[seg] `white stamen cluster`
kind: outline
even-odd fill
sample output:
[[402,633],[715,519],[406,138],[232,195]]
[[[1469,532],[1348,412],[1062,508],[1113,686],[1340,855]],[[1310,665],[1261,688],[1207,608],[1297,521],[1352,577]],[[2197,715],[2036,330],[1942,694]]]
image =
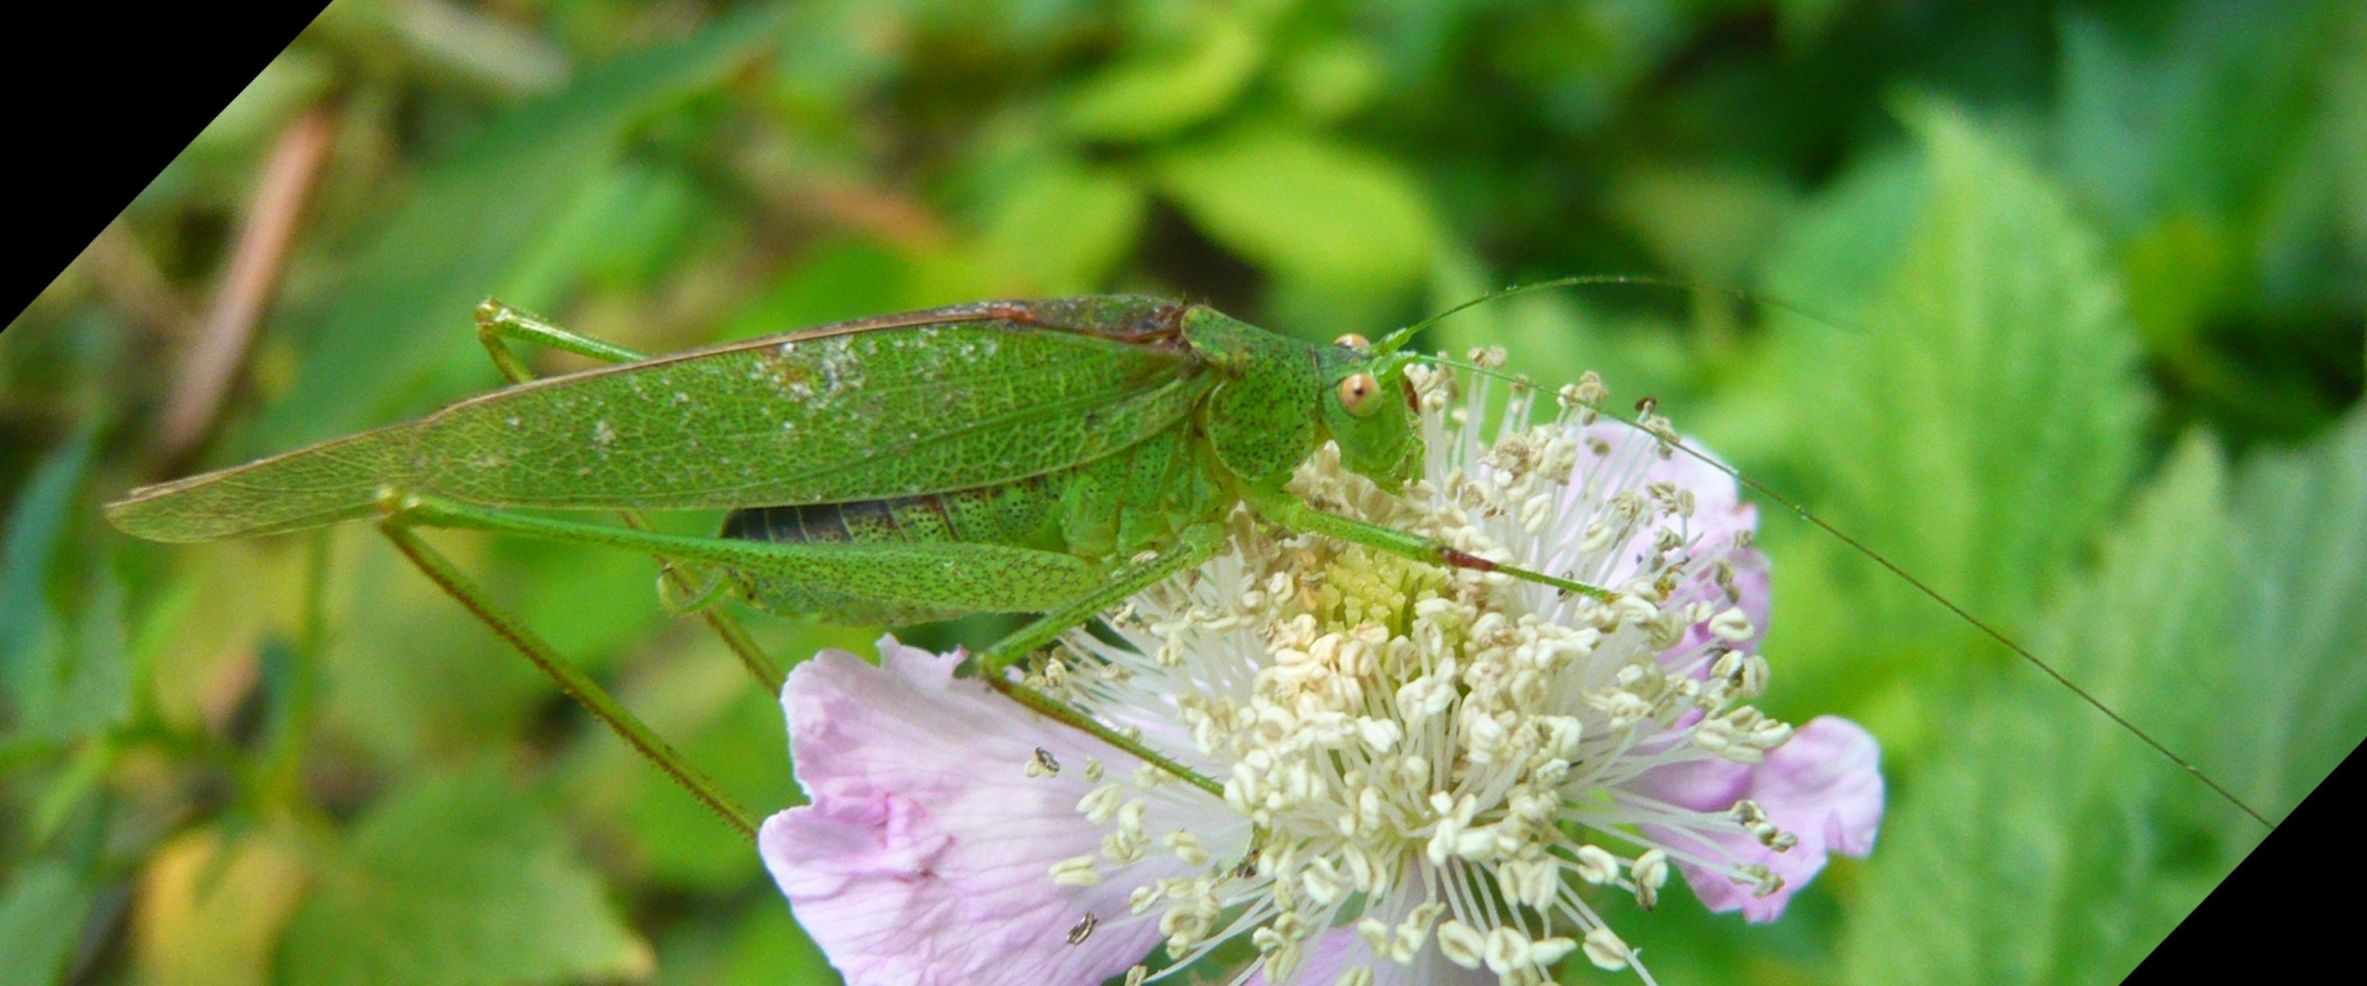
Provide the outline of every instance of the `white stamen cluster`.
[[[1460,551],[1613,589],[1615,602],[1556,591],[1493,572],[1436,567],[1319,536],[1292,536],[1237,515],[1231,552],[1136,599],[1114,621],[1124,645],[1074,633],[1068,658],[1044,666],[1035,683],[1223,782],[1223,806],[1152,769],[1100,782],[1077,809],[1108,832],[1099,852],[1056,864],[1053,879],[1073,886],[1121,879],[1150,853],[1170,854],[1190,872],[1136,885],[1130,915],[1099,915],[1101,926],[1155,919],[1176,970],[1236,935],[1248,934],[1269,981],[1289,981],[1319,933],[1352,926],[1378,963],[1418,968],[1426,953],[1514,984],[1548,982],[1548,968],[1575,953],[1603,969],[1640,968],[1633,950],[1606,925],[1589,899],[1615,890],[1653,908],[1678,861],[1713,870],[1769,893],[1777,886],[1768,870],[1722,857],[1707,839],[1653,840],[1650,827],[1706,834],[1745,831],[1773,849],[1792,844],[1751,802],[1708,814],[1657,801],[1622,786],[1653,767],[1713,757],[1752,764],[1791,733],[1746,703],[1766,687],[1766,661],[1740,649],[1756,632],[1735,601],[1731,548],[1692,534],[1693,492],[1644,479],[1675,434],[1647,410],[1640,426],[1595,423],[1603,391],[1594,376],[1563,390],[1552,422],[1531,426],[1532,391],[1520,386],[1487,441],[1485,379],[1460,403],[1447,373],[1412,368],[1431,458],[1427,477],[1395,496],[1346,471],[1329,447],[1300,470],[1292,491],[1318,507],[1433,537]],[[1356,967],[1339,981],[1367,984],[1386,969]]]

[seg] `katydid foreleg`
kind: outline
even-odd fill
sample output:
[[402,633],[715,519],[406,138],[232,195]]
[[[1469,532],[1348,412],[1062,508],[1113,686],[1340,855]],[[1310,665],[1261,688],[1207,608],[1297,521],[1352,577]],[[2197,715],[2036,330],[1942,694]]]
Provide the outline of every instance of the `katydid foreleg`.
[[1321,534],[1431,564],[1495,572],[1609,602],[1618,600],[1619,594],[1604,588],[1481,558],[1427,537],[1344,516],[1321,511],[1290,495],[1279,493],[1263,494],[1251,493],[1245,499],[1262,516],[1288,529]]
[[1187,528],[1179,536],[1177,542],[1163,550],[1113,571],[1105,580],[1057,608],[1047,612],[986,648],[973,658],[979,675],[993,679],[1037,648],[1050,643],[1070,629],[1085,624],[1101,612],[1121,604],[1132,595],[1214,556],[1224,543],[1222,525],[1211,523]]
[[[475,314],[479,340],[502,375],[514,385],[534,379],[535,373],[508,348],[511,341],[569,352],[610,363],[630,363],[646,356],[621,346],[574,333],[489,298],[477,307]],[[676,598],[690,601],[669,606],[682,611],[695,611],[767,691],[778,694],[786,677],[778,664],[772,660],[728,611],[707,604],[718,597],[725,580],[718,575],[704,589],[694,585],[690,574],[661,558],[661,585]],[[629,527],[644,530],[651,528],[638,511],[619,510],[616,516]]]
[[1204,524],[1183,530],[1177,542],[1159,553],[1119,569],[1104,582],[1057,609],[1045,613],[975,655],[958,674],[974,670],[987,684],[1033,710],[1101,739],[1222,798],[1223,786],[1056,699],[1009,677],[1007,671],[1011,665],[1070,630],[1083,625],[1134,594],[1207,560],[1221,549],[1225,535],[1220,524]]

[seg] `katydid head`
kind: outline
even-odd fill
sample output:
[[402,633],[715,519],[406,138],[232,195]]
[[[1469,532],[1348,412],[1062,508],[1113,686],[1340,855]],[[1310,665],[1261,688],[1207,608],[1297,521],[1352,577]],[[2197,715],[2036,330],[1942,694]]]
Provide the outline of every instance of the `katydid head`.
[[1319,362],[1326,387],[1319,399],[1324,427],[1337,445],[1345,467],[1392,490],[1401,489],[1420,475],[1427,454],[1417,426],[1418,400],[1404,370],[1415,358],[1393,352],[1377,352],[1360,336],[1345,336],[1321,351]]

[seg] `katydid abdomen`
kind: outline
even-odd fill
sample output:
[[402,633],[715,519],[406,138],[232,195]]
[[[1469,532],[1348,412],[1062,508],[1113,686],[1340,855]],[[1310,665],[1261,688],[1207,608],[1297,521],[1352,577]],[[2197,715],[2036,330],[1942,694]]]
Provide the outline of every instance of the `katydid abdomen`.
[[[1206,521],[1230,506],[1194,456],[1187,425],[1182,424],[1112,455],[1085,464],[1007,482],[939,493],[825,503],[776,505],[731,511],[722,525],[721,537],[778,544],[863,545],[938,543],[994,544],[1074,556],[1082,563],[1077,579],[1008,585],[1008,597],[990,611],[1029,612],[1053,608],[1106,578],[1124,558],[1171,543],[1184,524]],[[837,624],[902,623],[946,619],[981,611],[868,596],[817,581],[741,574],[739,578],[744,595],[755,605],[787,615],[809,614]]]

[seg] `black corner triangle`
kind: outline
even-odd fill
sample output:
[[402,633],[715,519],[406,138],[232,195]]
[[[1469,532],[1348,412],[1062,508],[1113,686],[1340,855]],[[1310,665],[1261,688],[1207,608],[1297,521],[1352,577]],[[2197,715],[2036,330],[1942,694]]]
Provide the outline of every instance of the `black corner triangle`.
[[0,268],[0,309],[11,323],[122,209],[327,6],[324,2],[119,5],[111,4],[50,4],[12,28],[0,43],[0,65],[12,114],[11,180],[7,190],[16,200],[18,259]]
[[[2190,982],[2200,970],[2245,969],[2255,976],[2272,969],[2340,968],[2349,964],[2358,942],[2355,914],[2342,905],[2348,876],[2340,853],[2333,852],[2367,781],[2367,743],[2358,747],[2268,835],[2136,969],[2127,982]],[[2330,908],[2308,890],[2313,886],[2332,895],[2336,903]]]

